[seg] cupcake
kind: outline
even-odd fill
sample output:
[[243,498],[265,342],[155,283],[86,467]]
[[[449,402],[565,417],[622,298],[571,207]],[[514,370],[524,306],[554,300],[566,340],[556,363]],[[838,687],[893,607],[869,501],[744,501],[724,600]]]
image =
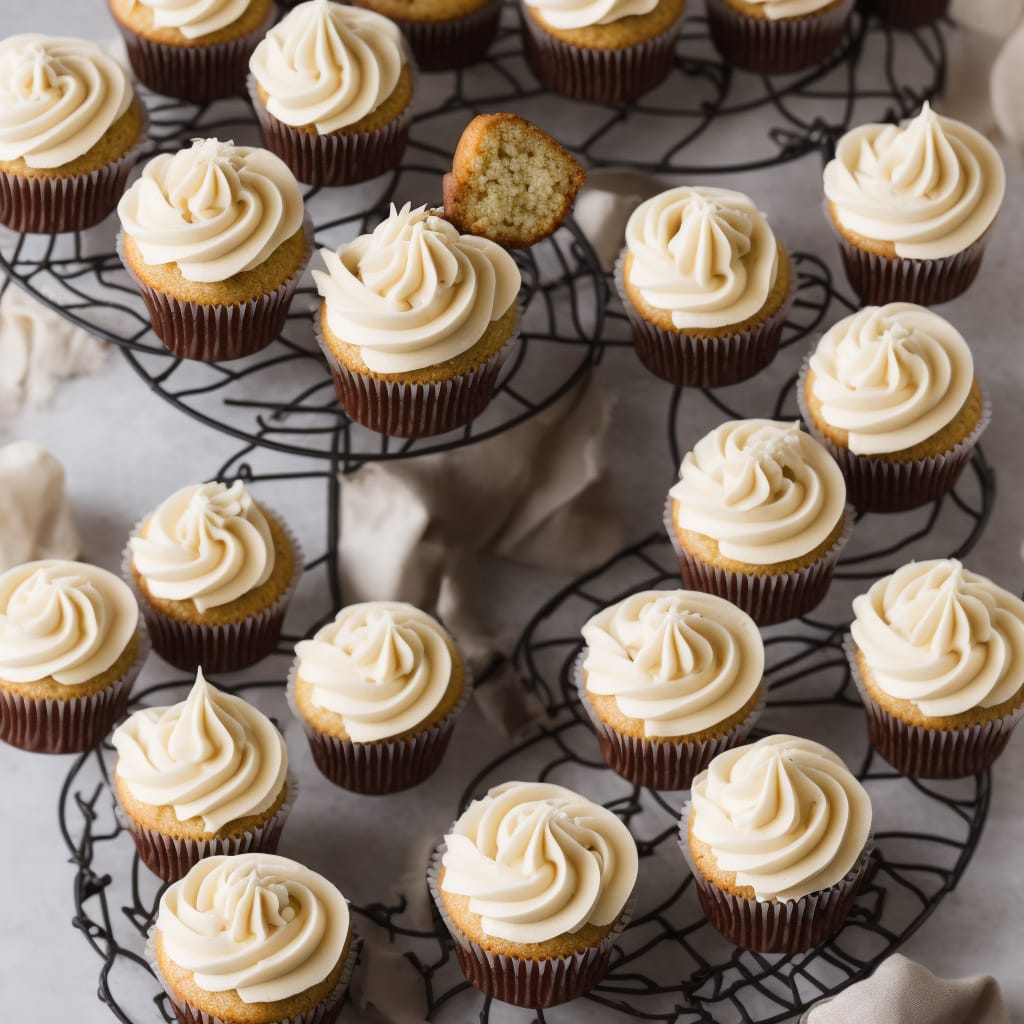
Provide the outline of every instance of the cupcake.
[[866,124],[850,130],[838,141],[836,154],[823,171],[828,215],[839,237],[840,251],[847,275],[862,304],[882,304],[898,300],[930,305],[946,302],[966,290],[978,273],[986,242],[1004,196],[1005,172],[997,150],[981,133],[958,121],[937,115],[926,102],[918,116],[902,124]]
[[244,93],[249,58],[256,45],[274,21],[275,13],[272,0],[206,0],[169,3],[165,0],[108,0],[110,10],[124,39],[130,63],[140,82],[153,91],[168,96],[199,103]]
[[607,972],[614,942],[628,922],[638,870],[637,847],[627,827],[611,812],[568,789],[548,783],[509,782],[491,789],[484,798],[473,802],[450,829],[434,856],[427,879],[431,894],[454,943],[456,957],[469,983],[490,997],[527,1008],[545,1008],[580,997],[600,982]]
[[894,303],[879,307],[867,307],[835,324],[819,341],[798,380],[797,395],[807,427],[837,461],[846,478],[850,500],[861,511],[896,512],[936,500],[952,490],[990,419],[989,407],[974,372],[972,353],[961,335],[949,322],[919,305]]
[[352,791],[375,794],[395,792],[420,784],[436,770],[447,748],[458,712],[464,708],[470,694],[467,668],[451,636],[434,618],[406,603],[379,601],[349,605],[312,637],[296,645],[296,659],[289,678],[288,699],[305,730],[316,765],[329,781]]
[[176,1018],[184,1024],[326,1024],[336,1019],[361,945],[354,932],[346,899],[330,881],[295,861],[263,852],[205,858],[163,893],[145,953],[170,1000]]
[[313,234],[296,180],[281,160],[265,150],[207,139],[194,141],[190,148],[156,157],[146,165],[142,175],[124,195],[117,207],[123,230],[118,240],[118,251],[146,303],[155,332],[164,346],[177,357],[217,363],[257,352],[274,340],[282,329],[297,283],[312,254]]
[[500,368],[516,335],[516,301],[521,281],[519,268],[503,247],[485,238],[462,234],[439,214],[407,203],[399,211],[392,205],[390,215],[373,230],[336,250],[320,250],[327,270],[312,272],[322,301],[317,317],[316,336],[327,360],[341,405],[350,418],[381,433],[402,436],[436,435],[463,426],[481,413],[491,398]]
[[946,16],[951,0],[859,0],[865,12],[875,15],[883,22],[894,27],[906,29],[920,28],[933,23]]
[[726,422],[701,439],[683,459],[679,482],[670,488],[664,521],[680,562],[685,587],[726,598],[748,613],[761,626],[807,614],[824,599],[837,559],[853,524],[846,508],[846,484],[838,465],[823,447],[794,423],[751,419]]
[[626,229],[626,246],[615,268],[616,284],[632,328],[634,346],[642,363],[657,376],[678,386],[718,387],[745,380],[767,366],[776,355],[795,290],[788,255],[749,196],[726,189],[684,186],[667,190],[640,204],[630,217]]
[[693,875],[700,904],[712,925],[733,944],[756,952],[797,954],[825,942],[840,930],[865,876],[870,857],[871,801],[865,789],[837,755],[819,743],[789,735],[770,735],[757,742],[719,754],[693,782],[691,801],[683,810],[680,842]]
[[288,754],[283,737],[268,717],[240,698],[211,687],[200,670],[186,700],[171,707],[146,707],[132,714],[111,736],[118,755],[112,784],[122,817],[143,862],[165,881],[176,881],[205,856],[257,851],[274,853],[285,820],[294,802],[296,783],[288,777]]
[[719,752],[744,742],[753,725],[764,699],[764,646],[754,621],[734,605],[716,596],[696,592],[655,590],[634,594],[596,614],[582,629],[586,646],[577,663],[577,680],[582,703],[594,725],[601,752],[608,765],[633,784],[664,790],[689,789],[692,779]]
[[672,68],[685,0],[521,0],[524,52],[532,71],[546,88],[576,99],[617,104],[637,99],[663,82]]
[[124,575],[136,589],[156,652],[171,664],[188,671],[226,672],[245,668],[270,654],[277,644],[286,608],[303,569],[299,544],[280,519],[254,501],[239,480],[229,486],[219,482],[190,485],[175,492],[137,525],[124,556]]
[[841,43],[855,0],[707,0],[708,25],[712,41],[727,62],[737,67],[760,73],[790,73],[812,68],[824,61]]
[[25,750],[47,753],[74,753],[89,750],[103,739],[115,721],[124,715],[130,691],[148,651],[148,643],[140,622],[138,607],[130,589],[112,573],[86,563],[44,559],[19,565],[0,575],[0,740]]
[[114,210],[146,136],[146,116],[124,67],[94,43],[71,38],[51,37],[40,34],[19,34],[0,41],[0,209],[0,223],[18,232],[67,232],[84,230],[100,222]]
[[957,778],[986,771],[1006,745],[1013,728],[1024,712],[1024,602],[986,578],[966,569],[954,558],[911,563],[873,584],[867,593],[856,598],[847,652],[866,712],[869,737],[882,756],[902,774],[920,778]]
[[249,92],[267,147],[283,159],[302,183],[320,186],[348,185],[374,178],[397,167],[404,152],[411,122],[414,68],[398,25],[377,13],[325,0],[311,0],[294,8],[260,41],[250,60]]

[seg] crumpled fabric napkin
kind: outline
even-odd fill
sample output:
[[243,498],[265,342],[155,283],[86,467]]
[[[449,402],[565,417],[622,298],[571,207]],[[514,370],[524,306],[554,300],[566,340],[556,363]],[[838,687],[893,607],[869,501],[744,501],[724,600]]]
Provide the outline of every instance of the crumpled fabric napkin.
[[904,1024],[1009,1024],[1008,1012],[997,981],[989,976],[978,976],[952,981],[938,978],[924,967],[900,954],[894,954],[882,963],[871,978],[854,984],[838,995],[819,1002],[801,1020],[802,1024],[877,1024],[888,1021]]

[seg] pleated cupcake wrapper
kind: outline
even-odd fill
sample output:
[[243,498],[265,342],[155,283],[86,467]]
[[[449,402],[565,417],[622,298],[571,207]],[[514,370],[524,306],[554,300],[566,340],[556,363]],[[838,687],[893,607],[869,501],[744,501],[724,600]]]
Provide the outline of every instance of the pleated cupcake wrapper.
[[62,700],[29,698],[16,693],[0,690],[0,741],[30,752],[62,754],[84,752],[98,745],[105,737],[115,723],[125,715],[132,687],[150,651],[150,641],[141,617],[136,634],[138,649],[137,657],[122,677],[109,686],[91,695]]
[[[354,971],[362,951],[363,941],[351,925],[352,930],[348,952],[338,982],[323,1000],[309,1011],[283,1018],[268,1024],[334,1024],[340,1011]],[[149,930],[144,950],[145,960],[167,996],[179,1024],[237,1024],[237,1020],[226,1020],[194,1006],[175,993],[173,988],[161,971],[155,948],[156,928],[155,923]]]
[[1024,715],[1024,704],[1002,718],[981,724],[945,729],[931,729],[907,723],[885,709],[874,700],[863,681],[857,661],[855,643],[848,633],[843,644],[853,679],[865,708],[869,738],[873,746],[900,774],[915,778],[930,779],[950,779],[967,777],[983,772],[993,764],[1005,747],[1014,729]]
[[831,548],[810,565],[783,573],[762,576],[731,571],[700,561],[682,546],[677,535],[673,518],[673,500],[670,495],[665,502],[663,522],[680,564],[681,576],[687,588],[715,595],[727,599],[747,613],[760,626],[778,623],[807,614],[823,600],[827,592],[838,559],[853,530],[854,514],[853,507],[847,504],[843,529]]
[[441,897],[439,881],[446,844],[442,841],[435,850],[427,874],[428,888],[442,921],[454,940],[454,950],[461,970],[472,986],[492,998],[524,1008],[541,1009],[562,1004],[586,994],[603,980],[608,971],[612,950],[633,916],[636,903],[636,890],[631,894],[611,931],[596,945],[586,950],[566,956],[538,960],[491,952],[465,934],[452,920]]
[[[122,553],[121,574],[133,591],[145,619],[154,651],[169,664],[188,672],[201,668],[209,675],[239,670],[254,664],[273,652],[276,647],[289,603],[301,578],[303,570],[303,551],[298,539],[281,518],[262,501],[259,506],[272,515],[284,531],[293,551],[294,569],[289,585],[268,607],[238,622],[216,625],[191,623],[174,619],[153,605],[139,586],[132,570],[132,554],[129,542]],[[141,519],[133,528],[131,536],[137,537],[146,519]]]
[[854,865],[844,877],[830,887],[793,900],[779,901],[750,899],[727,892],[705,876],[695,863],[689,844],[689,820],[693,805],[688,800],[683,808],[679,832],[679,845],[693,877],[701,906],[710,923],[729,941],[741,948],[763,953],[798,954],[825,942],[838,933],[847,917],[868,871],[874,844],[873,836],[869,834],[864,848]]
[[231,96],[244,94],[250,57],[256,46],[276,20],[276,13],[272,4],[270,14],[263,24],[253,31],[236,39],[204,46],[175,46],[151,40],[122,25],[118,24],[132,69],[141,83],[158,94],[196,103],[202,103]]
[[489,0],[483,7],[464,16],[444,21],[416,21],[397,18],[393,19],[402,31],[416,60],[419,69],[429,71],[460,68],[482,60],[496,35],[502,7],[502,0]]
[[[411,100],[396,118],[377,129],[363,132],[339,132],[327,134],[303,131],[285,124],[269,113],[259,94],[254,77],[250,73],[247,79],[247,90],[261,128],[266,148],[281,158],[300,182],[316,186],[344,186],[370,180],[398,166],[405,150],[412,121],[413,105]],[[410,54],[409,66],[415,80],[415,66]]]
[[524,49],[527,60],[536,77],[549,89],[572,98],[604,103],[619,103],[634,100],[658,86],[668,75],[673,65],[681,17],[663,32],[647,40],[619,49],[603,49],[580,47],[562,41],[539,26],[526,10],[521,12]]
[[242,303],[202,304],[182,299],[150,287],[136,273],[125,257],[124,232],[118,234],[116,244],[118,255],[132,278],[147,307],[154,331],[168,351],[180,358],[212,363],[224,362],[259,352],[275,340],[282,330],[297,286],[311,258],[314,244],[314,229],[308,214],[304,219],[305,250],[299,264],[291,276],[272,291]]
[[980,437],[991,421],[992,410],[987,392],[982,388],[982,413],[972,432],[949,451],[942,454],[898,461],[879,457],[861,456],[834,442],[820,431],[809,413],[805,390],[809,361],[807,356],[803,362],[797,384],[797,402],[807,430],[825,448],[838,464],[846,480],[849,500],[860,512],[891,513],[912,509],[936,500],[952,490],[970,461]]
[[819,64],[838,47],[843,37],[847,21],[854,7],[854,0],[845,0],[834,8],[799,18],[771,20],[749,17],[732,8],[723,0],[706,0],[710,36],[717,49],[730,64],[755,72],[771,74],[796,72]]
[[603,758],[614,771],[633,784],[659,790],[684,790],[690,788],[693,778],[706,767],[715,756],[744,742],[766,706],[766,687],[763,679],[759,687],[760,695],[757,704],[747,717],[722,736],[696,740],[655,740],[624,735],[605,722],[594,708],[585,686],[583,664],[587,652],[585,648],[574,662],[573,675],[581,703],[593,726]]
[[302,724],[316,765],[325,778],[344,789],[366,795],[381,795],[402,791],[418,785],[434,773],[440,764],[448,747],[456,721],[468,705],[472,692],[472,680],[468,664],[463,660],[465,676],[462,696],[445,717],[421,733],[401,739],[362,743],[341,739],[320,731],[308,722],[298,708],[295,697],[298,662],[293,662],[287,678],[286,698],[293,715]]
[[324,337],[319,308],[314,319],[314,334],[328,364],[338,399],[349,418],[379,433],[403,437],[422,437],[443,434],[467,424],[483,412],[493,395],[501,367],[519,336],[519,315],[515,327],[502,347],[477,366],[466,372],[442,381],[417,383],[383,380],[350,368],[335,355]]
[[860,0],[860,4],[867,12],[875,15],[884,22],[895,27],[909,29],[918,28],[932,23],[945,16],[949,7],[949,0]]
[[678,386],[713,388],[734,384],[749,378],[768,366],[776,356],[784,327],[795,296],[795,277],[790,266],[789,288],[779,308],[761,323],[744,330],[721,336],[709,337],[663,328],[646,320],[634,306],[625,285],[625,260],[628,250],[624,249],[615,264],[614,282],[632,328],[633,345],[642,364],[656,376]]

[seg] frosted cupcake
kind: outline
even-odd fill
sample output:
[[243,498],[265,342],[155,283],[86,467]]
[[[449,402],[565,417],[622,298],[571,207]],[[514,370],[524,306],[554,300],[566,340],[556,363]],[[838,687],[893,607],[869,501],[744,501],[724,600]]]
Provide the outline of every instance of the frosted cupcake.
[[296,793],[295,780],[288,777],[288,757],[284,739],[271,720],[239,697],[219,691],[207,682],[200,670],[186,700],[171,707],[147,707],[134,713],[112,733],[112,742],[118,754],[112,783],[122,815],[143,862],[166,882],[178,879],[203,857],[257,851],[274,852]]
[[853,524],[847,513],[845,481],[838,465],[820,444],[793,423],[750,419],[726,422],[701,439],[683,459],[679,482],[670,489],[665,511],[665,525],[678,555],[685,587],[724,597],[748,613],[761,626],[806,614],[824,599],[840,552]]
[[892,512],[916,507],[940,498],[954,488],[991,416],[987,401],[975,375],[972,354],[961,334],[947,321],[923,307],[907,303],[894,303],[879,307],[868,307],[838,322],[821,337],[798,381],[797,394],[802,414],[810,430],[838,462],[846,478],[851,502],[861,511]]
[[94,43],[83,40],[23,33],[0,40],[0,223],[19,232],[66,232],[83,230],[97,224],[114,210],[146,136],[146,116],[124,67]]
[[863,304],[881,304],[899,300],[931,305],[948,301],[967,289],[978,273],[988,235],[998,213],[1005,191],[1005,172],[997,150],[981,133],[958,121],[936,114],[926,102],[918,116],[902,124],[866,124],[853,129],[839,140],[835,157],[824,169],[824,188],[829,216],[839,236],[840,251],[849,281]]
[[311,0],[294,8],[261,40],[250,60],[249,92],[268,148],[283,158],[300,182],[321,186],[341,186],[371,179],[399,165],[411,125],[414,67],[397,24],[377,13],[325,0]]
[[754,724],[764,696],[764,646],[754,621],[732,603],[711,595],[689,591],[654,591],[636,593],[594,615],[581,630],[586,644],[577,665],[580,698],[594,725],[602,755],[610,767],[635,784],[666,790],[685,789],[718,752],[744,742]]
[[772,735],[752,744],[721,753],[693,783],[691,802],[684,808],[681,831],[682,848],[693,873],[699,900],[712,925],[733,944],[759,952],[796,954],[828,940],[842,927],[864,878],[869,863],[872,810],[868,793],[839,757],[824,745],[794,736]]
[[43,560],[22,564],[0,575],[0,740],[25,750],[49,753],[85,752],[100,742],[126,709],[131,689],[149,649],[132,591],[112,573],[85,563],[57,560]]
[[486,238],[461,234],[447,221],[424,206],[414,209],[407,203],[399,210],[392,205],[390,215],[373,230],[336,250],[320,250],[327,270],[312,272],[323,301],[317,316],[317,338],[327,360],[339,399],[348,417],[382,433],[403,436],[423,436],[445,433],[479,416],[491,398],[501,366],[516,335],[517,299],[521,282],[519,267],[504,248]]
[[289,679],[288,698],[305,729],[315,762],[323,774],[337,785],[361,793],[389,793],[415,786],[435,772],[447,748],[458,713],[464,708],[470,692],[467,668],[452,638],[436,619],[407,603],[378,601],[354,604],[342,609],[330,623],[296,646],[296,660]]
[[543,1009],[584,995],[605,977],[615,941],[628,922],[638,869],[637,847],[627,827],[611,812],[568,789],[547,783],[509,782],[491,789],[484,798],[473,802],[455,823],[436,852],[427,878],[431,893],[453,940],[457,959],[469,983],[490,997],[519,1006]]
[[853,602],[854,618],[846,647],[855,679],[866,708],[869,737],[883,757],[903,774],[923,778],[961,777],[985,771],[1002,751],[1024,710],[1024,601],[951,558],[909,564],[877,582]]
[[683,186],[665,191],[641,204],[630,217],[626,229],[626,246],[616,266],[616,285],[632,326],[634,346],[642,363],[657,376],[679,386],[719,387],[745,380],[769,364],[776,354],[794,292],[789,257],[753,201],[741,193],[725,189]]
[[239,480],[229,486],[219,482],[191,485],[178,490],[142,520],[130,540],[125,554],[124,575],[136,587],[156,653],[173,665],[192,672],[201,667],[210,673],[239,670],[260,660],[275,649],[289,601],[302,571],[301,551],[293,535],[277,517],[255,502]]

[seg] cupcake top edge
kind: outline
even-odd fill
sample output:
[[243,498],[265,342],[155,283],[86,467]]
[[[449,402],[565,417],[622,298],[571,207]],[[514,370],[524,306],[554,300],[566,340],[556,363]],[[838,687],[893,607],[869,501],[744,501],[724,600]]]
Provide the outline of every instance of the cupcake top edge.
[[253,0],[129,0],[129,9],[137,4],[147,9],[151,14],[154,27],[175,29],[187,39],[200,41],[204,38],[231,27],[245,15],[253,4]]
[[837,0],[745,0],[746,3],[751,4],[760,10],[768,20],[780,20],[800,18],[816,14],[827,8],[836,6]]
[[608,25],[627,17],[647,15],[657,7],[658,0],[523,0],[527,5],[541,15],[546,23],[556,30],[574,30],[594,26]]

